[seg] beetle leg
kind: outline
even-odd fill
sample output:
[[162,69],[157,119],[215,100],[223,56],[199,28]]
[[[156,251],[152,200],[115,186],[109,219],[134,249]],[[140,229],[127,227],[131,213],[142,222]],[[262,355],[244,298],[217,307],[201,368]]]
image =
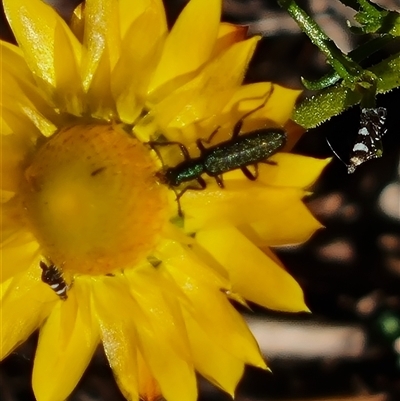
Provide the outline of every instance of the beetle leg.
[[206,184],[207,185],[205,181],[202,177],[198,177],[197,180],[200,185],[201,188],[197,188],[200,189],[201,189],[201,190],[206,188]]
[[269,164],[267,165],[272,165],[276,166],[278,163],[276,161],[268,160],[264,160],[266,161],[261,161],[258,163]]
[[235,124],[232,133],[232,138],[234,138],[238,137],[241,131],[241,130],[243,123],[243,119],[246,117],[244,116]]
[[254,174],[245,166],[241,167],[241,170],[246,177],[247,178],[252,181],[256,180],[258,177],[259,173],[258,168],[258,164],[256,164],[254,165],[255,169],[255,173]]
[[200,151],[200,153],[203,153],[206,149],[203,144],[203,142],[208,142],[203,139],[200,138],[196,140],[196,144],[198,148]]
[[207,144],[211,143],[212,140],[219,130],[220,128],[220,126],[218,126],[211,134],[208,139],[206,139],[200,138],[196,140],[196,144],[201,153],[203,153],[206,149],[203,143],[207,143]]
[[215,179],[217,183],[220,188],[224,188],[224,185],[222,176],[214,176]]
[[198,176],[197,181],[200,185],[200,187],[189,185],[184,188],[183,188],[181,192],[177,193],[177,191],[174,191],[176,195],[176,200],[178,204],[178,213],[180,217],[183,217],[183,214],[180,202],[180,199],[184,194],[187,190],[203,190],[205,189],[207,185],[205,181],[202,177],[199,177]]
[[187,188],[185,188],[179,193],[177,193],[174,189],[174,191],[176,195],[176,200],[178,207],[178,213],[179,217],[183,218],[183,214],[181,205],[180,200],[180,199],[185,192],[186,192]]

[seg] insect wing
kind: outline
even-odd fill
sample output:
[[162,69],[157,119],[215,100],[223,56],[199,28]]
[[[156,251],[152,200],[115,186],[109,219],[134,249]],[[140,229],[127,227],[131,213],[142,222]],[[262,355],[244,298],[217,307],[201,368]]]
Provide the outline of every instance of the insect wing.
[[349,174],[354,172],[358,166],[369,160],[376,158],[380,158],[383,154],[383,151],[381,139],[386,132],[384,125],[386,120],[387,112],[386,108],[382,107],[377,108],[361,108],[360,124],[360,128],[358,131],[355,143],[350,156],[349,164],[347,165]]

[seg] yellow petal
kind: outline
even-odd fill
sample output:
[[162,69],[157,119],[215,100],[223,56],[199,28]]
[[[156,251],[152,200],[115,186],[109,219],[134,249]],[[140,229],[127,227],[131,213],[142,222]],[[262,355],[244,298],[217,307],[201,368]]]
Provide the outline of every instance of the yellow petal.
[[[249,84],[239,86],[232,97],[224,108],[224,112],[233,114],[234,123],[230,125],[234,125],[243,115],[255,109],[264,103],[267,105],[270,98],[270,95],[275,85],[269,82],[261,82],[257,83]],[[253,118],[255,113],[253,113],[244,121],[244,125],[249,120]],[[263,118],[264,123],[265,125],[265,118]]]
[[[145,12],[151,11],[159,16],[158,23],[159,24],[158,29],[166,34],[167,30],[167,25],[164,7],[162,0],[136,0],[133,8],[131,0],[119,0],[118,4],[119,8],[120,27],[121,37],[125,37],[127,31],[131,26],[132,22],[135,21],[138,16]],[[152,39],[149,31],[149,34],[145,41],[147,42],[148,40],[150,45]]]
[[143,357],[139,351],[138,355],[139,387],[140,399],[144,401],[158,401],[163,398],[159,386],[157,382],[152,375],[150,370]]
[[199,373],[209,381],[226,392],[233,397],[236,387],[244,372],[244,363],[216,344],[213,338],[209,337],[198,323],[191,317],[187,315],[186,322],[192,349],[192,355],[196,369]]
[[259,221],[251,223],[249,230],[242,228],[246,236],[259,247],[272,246],[281,246],[297,244],[307,241],[313,235],[315,231],[323,227],[321,223],[315,219],[305,205],[301,202],[286,203],[287,207],[280,212],[278,218],[266,219],[260,219]]
[[[28,141],[35,142],[41,133],[46,136],[52,135],[57,128],[55,125],[59,119],[54,109],[50,107],[42,97],[38,89],[33,85],[27,81],[21,81],[18,77],[14,76],[10,69],[2,69],[2,96],[0,100],[1,104],[1,119],[10,129],[9,133],[14,133]],[[2,135],[8,134],[2,128]]]
[[270,159],[274,161],[278,164],[275,166],[264,164],[259,164],[259,175],[258,180],[268,185],[282,187],[309,188],[318,178],[323,170],[331,160],[331,158],[323,159],[318,159],[294,154],[284,153],[278,153]]
[[[254,112],[247,116],[243,121],[242,132],[250,132],[259,129],[274,127],[283,127],[287,122],[291,115],[295,102],[301,91],[297,90],[288,89],[274,83],[262,82],[240,86],[234,96],[226,106],[224,111],[230,111],[232,119],[236,122],[246,114],[254,110]],[[258,108],[263,104],[263,108]]]
[[81,43],[83,42],[84,28],[84,3],[81,3],[75,8],[70,20],[69,25],[71,30],[77,38]]
[[274,121],[278,125],[283,126],[291,117],[294,107],[296,101],[298,97],[302,92],[301,90],[295,90],[283,87],[274,83],[273,87],[273,91],[266,105],[265,109],[262,109],[256,112],[252,117],[256,119],[260,117]]
[[[37,84],[44,90],[52,100],[54,92],[58,99],[64,99],[66,89],[73,92],[79,87],[79,76],[77,72],[76,60],[80,60],[80,52],[81,46],[66,24],[58,15],[54,9],[39,0],[32,0],[28,2],[21,0],[4,0],[4,11],[16,37],[18,43],[24,53],[25,59],[29,67],[36,77]],[[69,82],[70,87],[63,86],[57,87],[58,83]],[[64,52],[56,53],[61,48]],[[62,104],[65,108],[68,104]]]
[[191,308],[186,312],[190,315],[198,322],[206,333],[220,346],[233,356],[245,363],[260,367],[266,367],[259,352],[258,346],[243,319],[228,301],[224,293],[220,291],[225,287],[216,288],[196,278],[197,266],[189,265],[177,257],[173,262],[164,262],[174,280],[180,286],[192,303]]
[[173,293],[170,295],[168,291],[171,285],[166,279],[164,275],[154,268],[138,268],[124,272],[130,283],[129,287],[132,295],[142,312],[151,327],[147,327],[148,332],[157,332],[157,337],[162,338],[164,343],[175,352],[178,357],[184,360],[190,360],[190,350],[186,333],[185,323],[182,316],[179,304]]
[[[51,136],[57,130],[57,126],[51,120],[43,114],[29,101],[27,97],[23,96],[16,98],[10,95],[4,94],[3,99],[7,106],[3,106],[1,109],[1,119],[6,124],[9,129],[8,134],[12,133],[33,142],[43,135],[47,137]],[[2,133],[7,135],[7,131]]]
[[164,241],[158,248],[160,258],[166,266],[173,266],[174,270],[179,267],[188,277],[191,276],[195,277],[197,281],[213,287],[218,290],[222,288],[228,288],[230,283],[229,282],[225,271],[212,269],[200,259],[188,248],[176,242],[170,241]]
[[113,100],[111,88],[111,69],[109,53],[109,49],[105,47],[102,52],[96,68],[91,77],[90,85],[88,89],[87,98],[90,110],[90,114],[94,117],[104,120],[109,121],[114,118],[117,118],[117,113],[115,108],[115,104]]
[[[34,139],[30,142],[34,143],[37,138],[41,136],[41,131],[37,129],[33,122],[23,111],[28,111],[14,102],[12,103],[8,103],[14,105],[11,107],[15,110],[2,106],[0,111],[1,125],[1,130],[4,137],[9,135],[14,134],[23,139],[24,137],[25,147],[31,139]],[[4,95],[3,100],[9,102],[13,100],[11,97],[5,96]],[[52,129],[52,134],[54,131]],[[30,109],[28,113],[31,111]]]
[[182,400],[195,401],[197,398],[197,387],[194,369],[191,362],[179,358],[175,351],[170,347],[165,337],[161,335],[157,331],[148,331],[143,329],[138,331],[138,338],[140,342],[140,349],[143,356],[150,369],[151,373],[159,384],[162,393],[165,399],[169,401],[178,401]]
[[236,25],[228,23],[221,23],[219,26],[218,38],[215,44],[213,51],[212,58],[216,56],[222,52],[235,43],[246,39],[248,28],[248,26],[240,25]]
[[284,126],[284,128],[286,131],[288,136],[286,146],[282,149],[286,152],[288,152],[292,150],[295,145],[305,132],[306,130],[292,120],[288,120]]
[[15,198],[15,192],[3,190],[1,190],[0,195],[0,203],[5,203],[12,199],[14,196]]
[[[11,132],[16,133],[34,142],[37,138],[39,134],[36,129],[43,130],[43,135],[48,135],[49,129],[52,129],[52,134],[55,130],[54,125],[57,121],[58,117],[53,107],[43,98],[43,94],[37,87],[32,74],[25,62],[22,51],[17,47],[0,40],[0,54],[2,54],[2,96],[0,100],[2,109],[0,114],[3,121],[11,128]],[[2,134],[5,134],[3,126]]]
[[[118,0],[90,0],[85,2],[85,11],[84,23],[85,23],[83,44],[87,52],[83,54],[82,68],[83,84],[86,91],[89,87],[94,75],[105,50],[108,50],[106,65],[109,65],[110,69],[113,68],[120,54],[121,39],[119,29],[119,23]],[[110,81],[104,81],[103,83]]]
[[140,113],[145,101],[148,83],[153,72],[157,61],[160,55],[165,33],[164,21],[165,17],[164,12],[157,7],[149,7],[134,21],[128,29],[122,43],[122,53],[112,73],[112,90],[114,98],[116,101],[119,115],[122,120],[127,123],[133,123]]
[[1,136],[1,139],[1,182],[1,189],[15,192],[19,188],[23,175],[25,159],[32,150],[33,146],[28,142],[14,135]]
[[[300,188],[310,186],[316,179],[329,160],[322,160],[291,154],[278,153],[270,159],[277,162],[277,166],[259,164],[259,170],[260,174],[256,182],[252,183],[245,178],[240,170],[235,170],[224,175],[225,188],[222,192],[212,181],[204,191],[187,191],[181,199],[181,203],[185,214],[185,229],[189,232],[195,232],[204,227],[213,227],[218,225],[230,223],[236,226],[251,223],[251,230],[245,230],[246,235],[250,238],[259,246],[276,246],[299,243],[305,241],[318,229],[323,226],[311,215],[301,200],[307,194]],[[267,187],[260,185],[263,181]]]
[[273,260],[267,256],[233,226],[219,229],[198,232],[196,238],[199,244],[205,248],[219,263],[228,269],[232,283],[233,289],[243,295],[246,299],[271,309],[290,312],[307,311],[302,291],[299,285],[284,269]]
[[[221,10],[221,0],[215,0],[209,3],[202,0],[191,0],[182,11],[169,34],[165,44],[162,56],[149,87],[149,93],[176,77],[192,72],[202,66],[209,58],[213,49],[218,32]],[[195,42],[192,38],[196,38]]]
[[16,196],[1,205],[0,215],[1,235],[2,233],[0,244],[1,242],[1,249],[2,249],[9,245],[21,244],[26,243],[26,241],[22,241],[16,236],[17,240],[10,239],[18,232],[26,227],[25,213],[23,209],[23,204]]
[[164,276],[154,269],[135,267],[137,268],[124,272],[130,283],[130,289],[133,300],[131,313],[135,318],[137,329],[137,336],[140,351],[150,369],[152,375],[158,383],[165,399],[172,400],[195,400],[197,396],[197,389],[194,369],[192,364],[186,336],[186,329],[174,292],[169,297],[168,290],[169,284],[163,285],[165,281]]
[[[224,107],[222,111],[200,122],[197,128],[194,123],[184,128],[186,138],[193,142],[187,144],[189,149],[193,148],[193,143],[199,136],[207,140],[215,127],[219,127],[218,132],[209,146],[231,139],[234,126],[241,119],[243,123],[241,132],[248,132],[259,129],[271,127],[275,127],[276,123],[263,116],[262,114],[254,112],[262,106],[264,111],[268,114],[268,100],[275,84],[268,82],[261,82],[259,83],[244,85],[236,87]],[[197,131],[192,128],[196,127]],[[213,94],[214,98],[217,95]]]
[[[263,82],[244,85],[240,86],[234,96],[226,106],[224,111],[231,111],[231,117],[235,122],[242,118],[243,115],[254,110],[243,122],[242,132],[247,132],[268,127],[284,126],[287,122],[291,115],[295,102],[301,91],[285,88],[275,83]],[[263,104],[263,108],[256,109]]]
[[275,85],[269,82],[261,82],[259,83],[249,84],[240,86],[236,89],[232,97],[227,103],[224,108],[221,116],[218,116],[218,120],[217,126],[222,126],[217,135],[218,142],[229,140],[232,136],[233,127],[239,120],[244,119],[243,120],[242,132],[247,132],[265,127],[271,125],[271,121],[259,115],[256,119],[254,116],[256,112],[252,113],[243,119],[243,116],[255,110],[261,106],[263,106],[263,110],[268,107],[268,100],[274,86]]
[[[5,70],[11,72],[14,76],[19,78],[21,82],[26,82],[32,85],[35,85],[34,77],[33,77],[32,73],[28,67],[24,58],[24,54],[20,48],[14,45],[4,41],[0,40],[0,50],[2,57],[2,74]],[[8,84],[2,79],[2,90],[4,84]]]
[[37,401],[64,401],[78,383],[92,356],[99,341],[99,333],[88,316],[80,310],[80,303],[89,302],[88,298],[77,296],[80,284],[77,280],[74,284],[73,291],[69,291],[68,301],[58,301],[53,310],[40,331],[38,345],[34,362],[32,384]]
[[237,177],[236,172],[233,175],[230,173],[224,175],[225,188],[222,190],[213,182],[207,182],[207,188],[200,191],[196,191],[188,190],[181,199],[181,206],[185,213],[185,223],[184,227],[187,232],[196,232],[202,228],[215,227],[228,224],[236,226],[258,221],[262,218],[275,219],[279,221],[279,216],[287,207],[295,202],[300,202],[305,194],[301,189],[293,188],[284,188],[270,187],[256,181],[250,181],[245,177]]
[[[177,94],[180,92],[186,95],[187,86],[191,89],[196,88],[198,91],[198,96],[188,99],[189,106],[172,121],[168,124],[171,127],[183,128],[192,122],[198,120],[202,117],[204,119],[220,111],[225,104],[239,87],[243,79],[248,64],[260,37],[254,37],[245,41],[235,44],[222,54],[214,61],[209,63],[199,75],[192,81],[175,92]],[[196,114],[190,113],[191,109],[195,110]]]
[[39,266],[34,266],[26,272],[8,280],[0,285],[1,305],[0,314],[1,314],[0,337],[1,346],[0,349],[0,360],[4,359],[14,349],[28,338],[31,333],[39,327],[50,312],[54,304],[48,294],[43,293],[43,284],[40,280]]
[[76,116],[81,116],[85,110],[85,105],[83,101],[83,89],[78,63],[81,59],[81,48],[75,37],[58,21],[54,29],[54,65],[56,92],[54,100],[61,110]]
[[21,220],[21,216],[19,208],[19,203],[14,202],[15,196],[7,201],[6,201],[1,204],[0,217],[1,236],[0,241],[1,245],[1,249],[3,249],[5,243],[19,231],[24,225]]
[[121,284],[118,279],[105,277],[103,280],[98,279],[93,287],[93,298],[94,312],[99,325],[99,329],[101,338],[105,352],[119,387],[127,399],[132,400],[136,400],[139,396],[138,387],[137,344],[136,336],[135,319],[132,315],[131,298],[127,287]]
[[9,235],[6,242],[2,244],[1,257],[2,263],[2,267],[0,271],[0,281],[2,282],[15,275],[26,270],[36,262],[36,265],[38,269],[38,264],[37,260],[40,252],[39,245],[31,233],[23,229],[19,229]]
[[160,126],[163,133],[169,140],[176,141],[186,144],[193,142],[200,136],[208,136],[210,133],[199,133],[193,130],[193,123],[214,116],[222,110],[227,102],[231,99],[242,81],[248,63],[259,38],[255,37],[242,42],[234,44],[225,52],[208,64],[196,77],[185,84],[180,84],[177,90],[169,94],[161,101],[154,106],[151,112],[134,127],[135,133],[139,132],[142,138],[149,138]]

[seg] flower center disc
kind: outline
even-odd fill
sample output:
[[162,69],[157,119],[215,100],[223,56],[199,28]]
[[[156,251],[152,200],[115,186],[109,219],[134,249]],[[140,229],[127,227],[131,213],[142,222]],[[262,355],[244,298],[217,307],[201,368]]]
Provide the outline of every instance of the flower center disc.
[[43,254],[55,264],[72,273],[91,274],[107,274],[119,269],[133,266],[150,252],[156,242],[165,219],[167,197],[165,187],[158,185],[155,178],[157,168],[147,147],[117,126],[103,125],[89,125],[68,128],[55,135],[39,149],[25,174],[27,184],[24,197],[30,223],[38,241],[41,245]]

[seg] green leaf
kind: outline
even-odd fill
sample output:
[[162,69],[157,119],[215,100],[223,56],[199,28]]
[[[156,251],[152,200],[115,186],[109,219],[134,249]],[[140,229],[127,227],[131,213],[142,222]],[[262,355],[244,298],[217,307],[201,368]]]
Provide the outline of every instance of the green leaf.
[[[355,91],[345,86],[341,82],[334,86],[324,90],[309,98],[307,98],[297,106],[292,117],[295,122],[307,129],[313,128],[341,113],[350,107],[361,102],[364,94],[360,91]],[[400,52],[370,68],[370,71],[378,77],[377,84],[377,93],[385,93],[395,88],[400,87]]]

